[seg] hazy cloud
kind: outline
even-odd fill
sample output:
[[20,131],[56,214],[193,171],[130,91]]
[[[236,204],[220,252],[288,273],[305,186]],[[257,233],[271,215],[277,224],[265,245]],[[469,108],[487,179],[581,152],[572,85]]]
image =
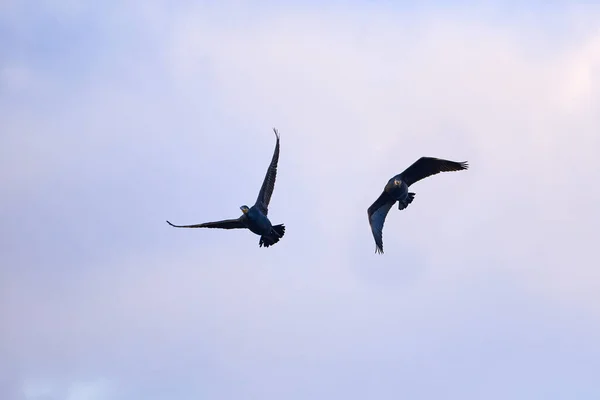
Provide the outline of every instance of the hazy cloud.
[[[600,32],[595,25],[599,10],[577,6],[512,13],[492,7],[469,11],[362,4],[255,6],[240,2],[217,6],[183,3],[114,4],[44,2],[33,14],[24,11],[29,2],[3,4],[2,33],[13,43],[0,59],[0,178],[2,182],[0,205],[0,397],[4,399],[371,398],[596,398],[600,391],[594,372],[600,368],[599,272],[595,262],[596,226],[600,226],[597,149],[600,145]],[[253,204],[273,150],[272,125],[280,129],[282,146],[278,179],[270,210],[271,220],[288,226],[284,240],[267,250],[258,247],[258,238],[245,231],[172,230],[163,220],[186,224],[238,216],[240,204]],[[391,210],[384,231],[385,256],[376,256],[365,213],[389,178],[423,155],[470,161],[470,171],[442,174],[415,185],[416,199],[406,211]]]

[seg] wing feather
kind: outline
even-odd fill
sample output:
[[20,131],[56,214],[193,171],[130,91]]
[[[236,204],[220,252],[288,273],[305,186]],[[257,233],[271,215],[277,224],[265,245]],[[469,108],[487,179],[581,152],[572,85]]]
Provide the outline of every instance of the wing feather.
[[468,165],[467,162],[456,162],[448,160],[430,157],[421,157],[404,171],[400,175],[402,180],[409,186],[429,176],[437,174],[441,172],[456,171],[468,169]]
[[376,252],[382,254],[383,252],[383,246],[382,233],[385,219],[390,209],[394,205],[395,201],[389,194],[384,191],[379,197],[368,209],[368,213],[369,221],[374,239],[376,244]]
[[280,147],[279,142],[280,139],[279,134],[276,128],[272,128],[276,136],[276,144],[271,162],[269,166],[257,199],[256,204],[261,211],[266,215],[268,214],[268,208],[270,201],[274,188],[277,172],[277,168],[279,156]]
[[243,223],[241,218],[236,219],[231,219],[204,223],[192,225],[177,225],[173,224],[167,220],[166,222],[170,225],[177,228],[209,228],[232,229],[238,229],[247,227]]

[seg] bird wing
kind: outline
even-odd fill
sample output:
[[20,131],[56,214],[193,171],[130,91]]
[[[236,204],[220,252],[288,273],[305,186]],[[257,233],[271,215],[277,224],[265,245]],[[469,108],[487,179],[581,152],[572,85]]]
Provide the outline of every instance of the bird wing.
[[369,221],[374,239],[376,244],[376,252],[383,253],[383,246],[382,233],[385,219],[389,211],[396,201],[391,196],[384,191],[379,197],[368,209],[368,213]]
[[279,156],[279,151],[280,147],[279,142],[279,134],[276,128],[272,128],[275,134],[277,139],[275,148],[273,156],[265,177],[256,202],[257,207],[266,215],[268,214],[268,208],[269,204],[274,188],[276,177],[277,171],[277,167]]
[[469,168],[467,162],[457,162],[441,159],[430,157],[421,157],[404,171],[400,175],[402,180],[409,186],[414,183],[427,177],[442,172],[464,170]]
[[241,217],[237,219],[231,219],[204,223],[192,225],[177,225],[173,224],[167,220],[166,222],[170,225],[177,228],[209,228],[232,229],[238,229],[246,227],[242,221]]

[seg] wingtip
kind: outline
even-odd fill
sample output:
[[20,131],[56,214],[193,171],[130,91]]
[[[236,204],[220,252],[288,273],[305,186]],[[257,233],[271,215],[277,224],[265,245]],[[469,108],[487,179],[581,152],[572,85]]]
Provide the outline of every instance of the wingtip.
[[280,137],[278,130],[274,127],[272,128],[278,140]]
[[469,167],[468,161],[462,161],[464,162],[460,162],[461,167],[466,170],[470,168]]

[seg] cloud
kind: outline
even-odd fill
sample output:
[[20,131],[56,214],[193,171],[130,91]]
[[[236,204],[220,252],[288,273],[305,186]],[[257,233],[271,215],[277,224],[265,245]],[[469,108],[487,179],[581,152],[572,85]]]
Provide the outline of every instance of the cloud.
[[[194,73],[199,67],[213,75],[224,109],[235,110],[236,117],[265,125],[270,118],[294,128],[285,139],[298,152],[289,156],[299,167],[297,171],[318,173],[328,185],[313,184],[317,192],[308,197],[320,197],[321,214],[335,216],[336,227],[358,217],[352,231],[364,228],[364,216],[354,211],[372,199],[362,194],[371,191],[373,200],[387,178],[423,154],[470,159],[473,167],[467,176],[439,178],[438,186],[423,186],[419,201],[430,210],[431,221],[418,215],[422,225],[434,226],[445,220],[454,226],[462,225],[463,235],[452,238],[450,226],[438,240],[449,240],[456,247],[467,238],[480,243],[477,262],[482,263],[495,252],[493,243],[504,243],[515,248],[501,264],[521,266],[520,256],[538,257],[543,241],[531,246],[531,232],[547,225],[549,235],[558,225],[573,230],[572,235],[585,237],[586,223],[569,212],[598,200],[598,193],[586,191],[573,192],[569,189],[575,181],[593,181],[597,176],[593,152],[598,142],[598,120],[593,110],[598,103],[598,89],[591,77],[598,68],[598,31],[591,31],[581,43],[555,49],[547,44],[548,38],[529,25],[510,28],[483,25],[467,14],[450,20],[440,15],[421,17],[399,30],[397,21],[372,11],[361,18],[351,13],[313,13],[260,18],[237,29],[215,27],[210,22],[198,23],[195,14],[179,26],[174,36],[173,74],[183,81],[194,82]],[[434,206],[440,201],[428,193],[430,187],[438,193],[453,190],[453,208],[461,202],[481,217],[458,221],[449,216],[449,208]],[[583,272],[581,282],[573,275],[567,280],[577,288],[594,291],[594,267],[583,259],[577,263]],[[561,263],[545,271],[546,276],[560,275],[576,242],[570,242],[566,248],[551,253]],[[418,242],[429,248],[431,244],[422,240],[433,233],[429,230],[414,229]],[[558,207],[564,210],[559,224],[552,223]],[[596,222],[598,217],[587,207],[588,220]],[[488,218],[495,222],[486,229],[479,224]],[[536,232],[547,243],[557,240]],[[420,223],[405,216],[410,227]],[[537,269],[529,279],[539,281]],[[548,201],[549,195],[566,197]],[[372,184],[373,176],[385,177]],[[205,33],[210,28],[220,33]]]
[[[579,398],[594,398],[598,353],[598,275],[593,251],[600,193],[592,188],[600,169],[594,153],[599,144],[599,37],[589,16],[574,12],[559,15],[565,37],[559,36],[548,12],[534,23],[526,17],[493,17],[481,11],[405,10],[384,6],[251,8],[243,3],[231,8],[153,3],[142,8],[106,6],[94,14],[85,3],[73,2],[65,21],[89,20],[94,27],[82,42],[62,42],[65,57],[20,57],[11,51],[2,67],[1,117],[6,130],[0,137],[3,188],[1,204],[0,335],[1,369],[8,398],[217,398],[396,397],[526,398],[578,393]],[[274,146],[272,125],[282,132],[280,168],[269,217],[288,226],[284,240],[264,252],[249,231],[171,230],[163,219],[186,224],[238,216],[238,206],[255,200]],[[375,256],[365,210],[377,198],[387,179],[423,155],[470,161],[469,171],[437,175],[414,186],[416,200],[405,212],[391,211],[384,230],[385,256]],[[65,68],[44,69],[49,61]]]

